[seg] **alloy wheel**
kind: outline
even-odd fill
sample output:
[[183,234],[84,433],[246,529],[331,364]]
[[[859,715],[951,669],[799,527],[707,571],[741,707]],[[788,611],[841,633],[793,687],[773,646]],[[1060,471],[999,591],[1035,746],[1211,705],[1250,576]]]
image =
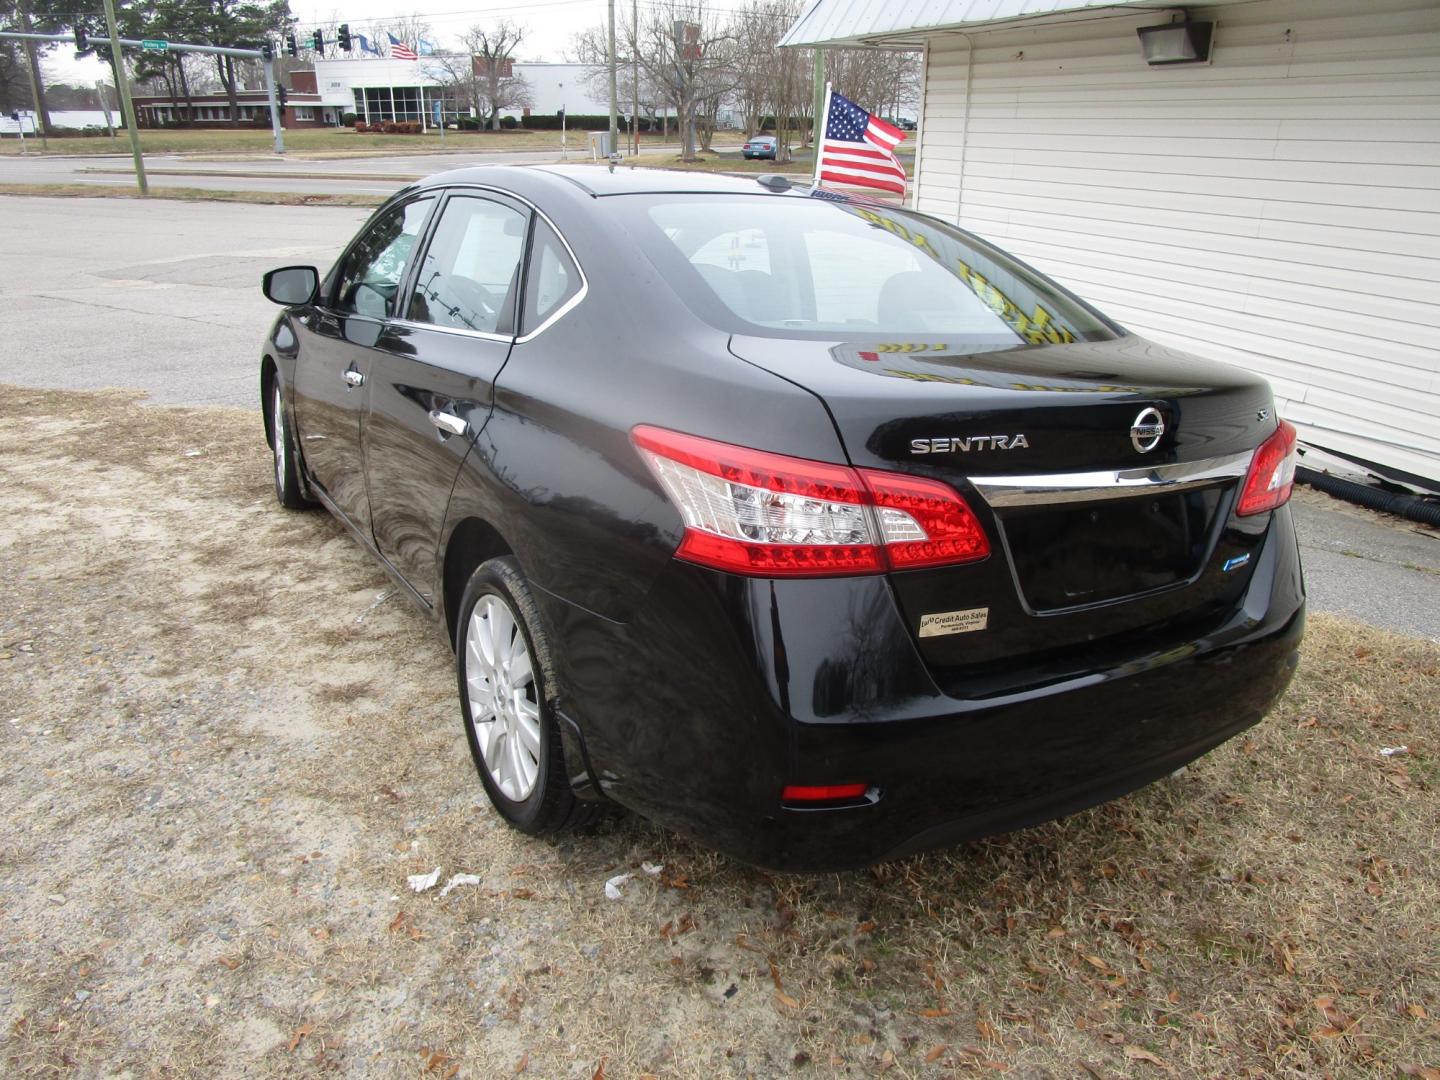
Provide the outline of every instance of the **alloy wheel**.
[[272,422],[273,444],[277,487],[283,492],[285,488],[287,457],[282,395],[278,377],[273,384]]
[[513,611],[498,595],[485,594],[475,603],[465,629],[465,673],[470,719],[486,770],[501,793],[514,802],[522,802],[535,790],[540,764],[540,706],[530,650]]

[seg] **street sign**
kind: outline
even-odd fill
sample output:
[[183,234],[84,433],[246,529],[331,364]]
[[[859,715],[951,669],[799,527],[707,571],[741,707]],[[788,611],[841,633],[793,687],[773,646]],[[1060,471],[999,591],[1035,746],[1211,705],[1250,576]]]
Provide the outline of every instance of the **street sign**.
[[169,45],[168,41],[156,39],[145,39],[141,41],[141,48],[147,51],[162,52],[168,51]]

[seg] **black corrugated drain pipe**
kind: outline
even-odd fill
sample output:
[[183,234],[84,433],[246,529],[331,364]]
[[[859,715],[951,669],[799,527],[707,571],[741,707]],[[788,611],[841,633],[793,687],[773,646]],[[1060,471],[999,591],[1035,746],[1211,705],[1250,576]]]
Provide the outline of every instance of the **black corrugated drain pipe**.
[[1396,515],[1406,519],[1440,527],[1440,501],[1417,496],[1388,492],[1302,467],[1296,469],[1296,480],[1339,498],[1374,510]]

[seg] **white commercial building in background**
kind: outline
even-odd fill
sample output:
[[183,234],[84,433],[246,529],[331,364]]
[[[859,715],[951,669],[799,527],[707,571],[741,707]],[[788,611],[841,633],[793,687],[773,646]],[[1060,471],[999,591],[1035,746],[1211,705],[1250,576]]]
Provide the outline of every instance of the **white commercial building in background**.
[[1181,9],[1101,0],[925,0],[885,6],[870,0],[815,0],[786,35],[786,45],[923,47],[925,72],[914,200],[919,209],[964,226],[1029,260],[1140,334],[1256,371],[1272,381],[1283,414],[1299,426],[1304,442],[1440,491],[1440,4],[1433,0],[1202,0],[1187,5],[1190,20],[1215,22],[1209,62],[1148,66],[1135,31],[1168,21]]
[[[437,99],[446,79],[445,69],[435,57],[421,56],[416,62],[376,57],[315,60],[317,87],[324,105],[340,108],[367,120],[421,120],[430,123],[432,102]],[[590,67],[578,64],[517,62],[512,66],[516,77],[523,78],[530,88],[532,104],[526,108],[501,109],[501,116],[556,115],[563,106],[569,114],[608,114],[608,100],[597,100],[585,78]],[[451,61],[469,62],[465,56]]]

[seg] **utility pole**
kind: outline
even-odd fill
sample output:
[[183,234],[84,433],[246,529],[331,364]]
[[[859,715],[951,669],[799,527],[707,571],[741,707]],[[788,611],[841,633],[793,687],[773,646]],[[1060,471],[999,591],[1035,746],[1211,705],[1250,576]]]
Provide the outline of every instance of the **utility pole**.
[[638,60],[639,44],[638,0],[632,0],[632,99],[633,103],[632,122],[632,140],[635,156],[640,154],[640,140],[638,122],[639,64]]
[[114,0],[104,0],[110,46],[115,62],[117,90],[120,101],[123,120],[128,130],[136,176],[137,186],[142,197],[148,196],[148,182],[145,171],[137,120],[125,73],[121,43],[116,20]]
[[102,80],[96,80],[95,85],[100,106],[103,112],[107,129],[112,142],[116,139],[116,133],[113,125],[111,112],[105,90],[105,85]]
[[[266,87],[274,141],[274,152],[278,155],[284,154],[283,130],[278,106],[273,57],[266,57],[263,62],[265,83]],[[107,4],[113,3],[113,0],[107,0]]]
[[824,99],[826,82],[825,77],[825,61],[823,51],[816,47],[813,51],[813,91],[812,150],[818,162],[820,141],[824,138],[824,133],[820,128],[824,120],[826,103]]
[[609,48],[608,61],[609,95],[609,138],[608,153],[618,153],[617,63],[615,20],[615,0],[608,0],[608,44]]
[[[49,116],[43,102],[42,82],[43,78],[33,40],[25,40],[24,44],[35,112],[35,123],[41,137],[42,149],[48,151],[48,138]],[[18,4],[22,27],[25,32],[34,32],[28,3]]]

